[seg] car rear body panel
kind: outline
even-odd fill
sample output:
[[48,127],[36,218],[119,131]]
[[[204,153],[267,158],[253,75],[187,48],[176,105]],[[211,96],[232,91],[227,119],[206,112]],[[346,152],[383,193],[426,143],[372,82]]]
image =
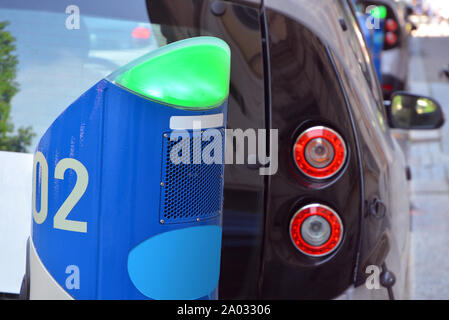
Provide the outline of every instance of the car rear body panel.
[[[403,276],[406,268],[403,257],[408,255],[409,204],[407,192],[403,192],[406,186],[404,157],[398,145],[391,137],[382,103],[382,95],[378,84],[370,88],[360,69],[352,66],[358,66],[357,60],[350,48],[347,37],[354,37],[354,35],[344,31],[338,19],[342,16],[337,6],[327,1],[290,1],[281,4],[275,1],[266,0],[266,6],[274,9],[297,21],[312,31],[323,43],[329,47],[335,60],[337,73],[342,82],[343,87],[353,120],[353,126],[356,133],[357,145],[360,151],[360,168],[362,172],[362,183],[363,187],[360,194],[362,201],[358,210],[359,217],[360,247],[354,249],[358,256],[353,265],[356,270],[354,274],[356,286],[362,286],[367,278],[366,267],[374,264],[380,268],[386,260],[388,269]],[[372,218],[369,212],[370,204],[376,200],[380,200],[386,207],[386,215],[380,219]],[[332,288],[328,288],[320,293],[324,295]],[[271,256],[270,252],[264,251],[266,255]],[[397,296],[401,296],[401,292],[397,291]],[[334,194],[333,200],[339,195]]]

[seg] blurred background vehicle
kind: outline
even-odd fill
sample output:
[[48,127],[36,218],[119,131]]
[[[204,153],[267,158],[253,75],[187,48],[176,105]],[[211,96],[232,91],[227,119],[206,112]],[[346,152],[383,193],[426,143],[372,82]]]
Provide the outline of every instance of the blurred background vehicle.
[[406,89],[408,66],[408,41],[410,33],[416,26],[409,21],[410,8],[403,1],[383,0],[352,0],[358,12],[359,23],[371,52],[378,76],[381,83],[384,99],[389,100],[393,92]]

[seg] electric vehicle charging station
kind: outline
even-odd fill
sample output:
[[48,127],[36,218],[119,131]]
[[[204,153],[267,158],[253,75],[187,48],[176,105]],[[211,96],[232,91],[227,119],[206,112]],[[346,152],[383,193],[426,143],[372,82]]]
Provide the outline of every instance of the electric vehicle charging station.
[[374,18],[378,20],[377,26],[373,29],[372,42],[372,47],[373,61],[376,72],[379,80],[383,79],[382,78],[381,69],[381,59],[382,51],[384,46],[385,28],[385,19],[387,14],[387,10],[385,6],[379,6],[372,10],[371,14]]
[[61,114],[43,136],[37,148],[34,159],[33,188],[33,221],[27,261],[27,286],[30,299],[216,299],[220,267],[224,164],[224,146],[230,71],[230,49],[224,41],[213,37],[198,37],[175,42],[152,52],[132,62],[94,85]]

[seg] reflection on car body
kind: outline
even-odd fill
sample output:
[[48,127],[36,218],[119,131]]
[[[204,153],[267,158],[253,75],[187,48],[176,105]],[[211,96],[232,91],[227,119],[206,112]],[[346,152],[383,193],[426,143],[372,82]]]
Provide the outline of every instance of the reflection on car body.
[[[379,59],[379,74],[383,92],[384,99],[389,99],[392,93],[396,91],[404,90],[407,84],[408,68],[408,39],[413,26],[408,20],[409,12],[405,4],[401,2],[390,0],[354,0],[359,14],[366,13],[377,8],[382,8],[385,12],[380,16],[375,17],[381,20],[380,27],[382,29],[380,33],[381,36],[382,48]],[[377,29],[373,33],[379,33]]]

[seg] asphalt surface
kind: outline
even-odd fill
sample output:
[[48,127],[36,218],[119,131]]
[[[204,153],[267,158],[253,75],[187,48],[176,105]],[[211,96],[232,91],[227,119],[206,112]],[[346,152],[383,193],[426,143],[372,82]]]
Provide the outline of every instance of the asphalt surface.
[[412,205],[412,257],[411,261],[412,299],[449,299],[449,256],[448,252],[449,242],[449,121],[449,82],[439,76],[441,69],[449,64],[449,37],[416,37],[411,39],[410,48],[410,58],[409,91],[433,97],[440,103],[446,115],[446,123],[442,129],[433,131],[410,131],[406,149],[407,160],[411,168],[412,178],[410,189],[410,194]]

